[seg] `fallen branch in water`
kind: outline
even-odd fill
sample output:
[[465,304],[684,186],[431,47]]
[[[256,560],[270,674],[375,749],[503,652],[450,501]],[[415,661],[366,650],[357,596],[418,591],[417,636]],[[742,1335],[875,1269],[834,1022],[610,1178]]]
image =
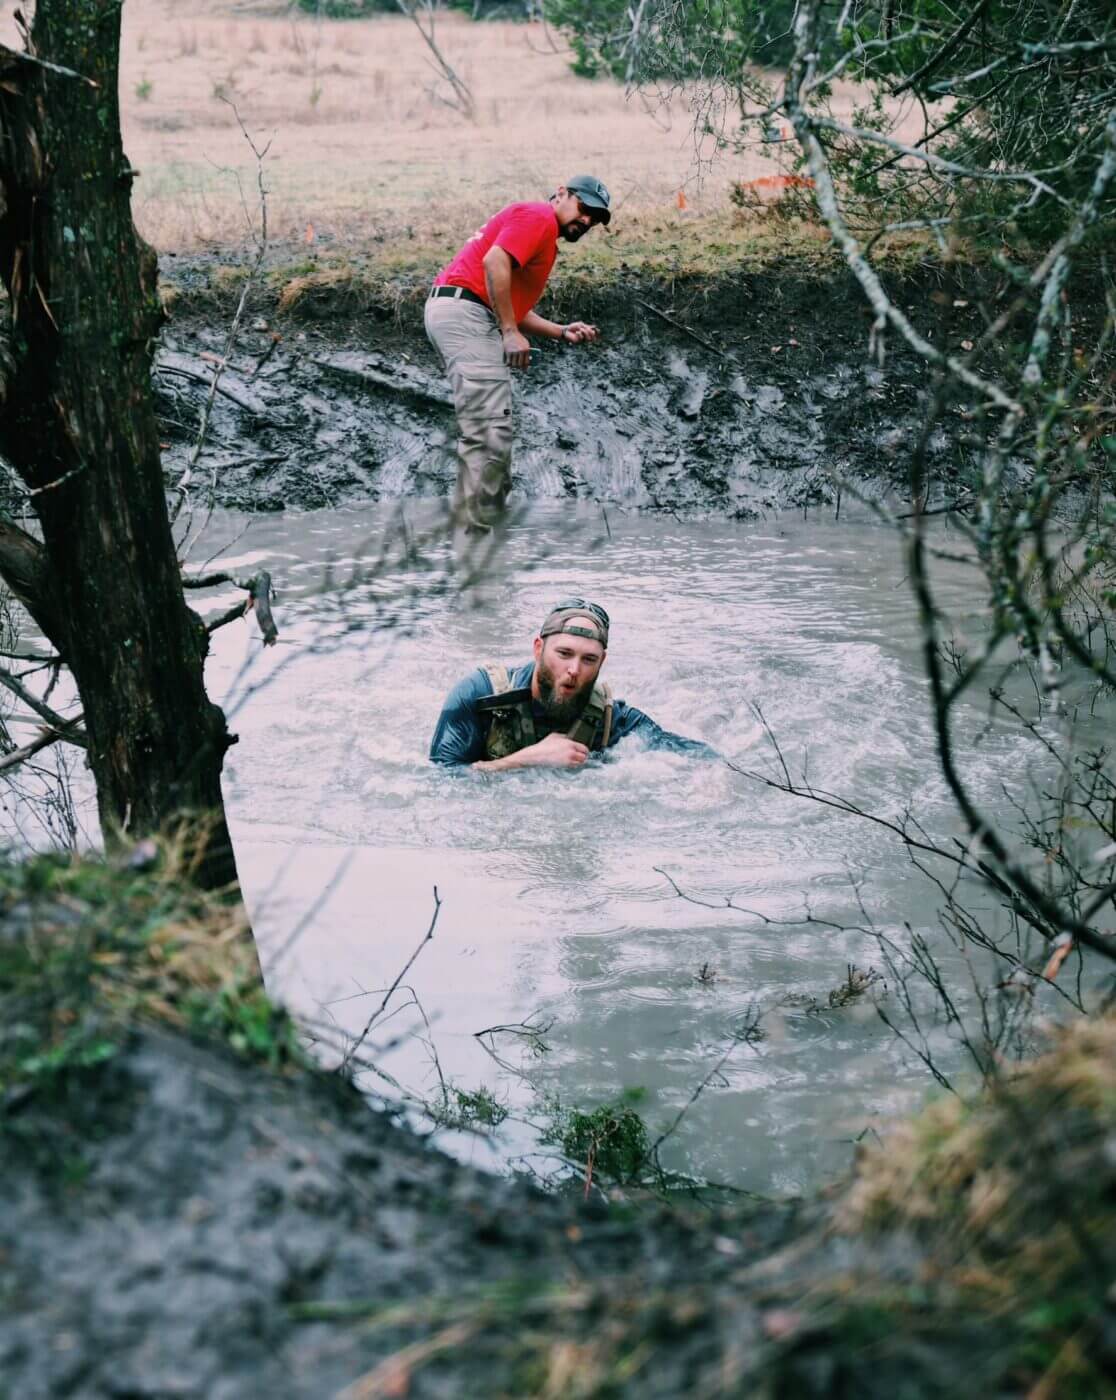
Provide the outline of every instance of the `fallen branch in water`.
[[224,572],[193,577],[185,576],[181,579],[183,587],[189,589],[202,589],[225,584],[231,584],[246,591],[249,596],[241,603],[236,605],[206,624],[207,632],[212,633],[221,627],[244,616],[251,610],[255,613],[265,646],[274,645],[278,638],[278,629],[271,611],[272,583],[270,573],[264,569],[249,578],[241,579]]

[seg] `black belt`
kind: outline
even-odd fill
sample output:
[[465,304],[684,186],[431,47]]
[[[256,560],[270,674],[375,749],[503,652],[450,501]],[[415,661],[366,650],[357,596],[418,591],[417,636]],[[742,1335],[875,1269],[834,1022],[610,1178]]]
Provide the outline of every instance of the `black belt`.
[[439,285],[432,288],[429,298],[451,297],[457,299],[461,299],[478,304],[488,309],[488,304],[479,296],[467,288],[459,286]]

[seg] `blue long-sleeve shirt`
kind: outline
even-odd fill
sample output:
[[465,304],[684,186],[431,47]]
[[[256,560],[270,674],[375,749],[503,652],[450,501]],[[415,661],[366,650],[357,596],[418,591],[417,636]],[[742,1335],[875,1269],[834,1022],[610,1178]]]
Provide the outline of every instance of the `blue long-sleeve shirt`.
[[[430,746],[430,760],[443,765],[470,764],[485,758],[485,744],[491,717],[477,712],[475,702],[493,694],[491,681],[485,669],[478,668],[456,684],[445,701]],[[713,753],[704,743],[680,736],[663,729],[643,712],[621,700],[614,700],[608,747],[612,747],[627,735],[637,734],[650,746],[678,752]],[[508,671],[510,689],[530,688],[536,664],[532,661]],[[559,727],[549,723],[542,706],[533,701],[532,706],[536,729],[541,737]]]

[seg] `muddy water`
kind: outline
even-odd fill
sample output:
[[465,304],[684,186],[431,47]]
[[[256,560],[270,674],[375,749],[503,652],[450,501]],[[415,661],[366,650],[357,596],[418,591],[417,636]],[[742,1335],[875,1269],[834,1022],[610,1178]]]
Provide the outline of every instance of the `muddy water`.
[[[754,708],[760,706],[793,772],[889,815],[911,804],[928,830],[949,831],[952,813],[936,771],[909,596],[895,543],[879,526],[789,519],[745,526],[624,517],[541,507],[511,533],[503,572],[472,602],[444,587],[445,548],[435,544],[419,566],[371,568],[393,526],[370,508],[261,518],[215,518],[207,552],[242,570],[265,562],[280,586],[281,645],[264,654],[252,630],[239,624],[217,634],[210,691],[234,710],[227,790],[241,870],[273,989],[327,1029],[326,1038],[358,1033],[424,935],[439,897],[435,930],[364,1047],[408,1094],[438,1102],[443,1087],[490,1091],[512,1114],[493,1141],[443,1128],[438,1139],[475,1162],[550,1166],[534,1132],[542,1096],[586,1107],[636,1088],[651,1127],[669,1122],[728,1049],[731,1053],[662,1150],[665,1165],[760,1191],[803,1189],[846,1164],[855,1142],[927,1090],[927,1073],[883,1025],[869,997],[842,1009],[828,1004],[848,970],[882,967],[868,923],[904,944],[912,930],[935,934],[937,901],[895,840],[879,828],[767,789],[718,762],[644,750],[631,740],[582,772],[535,771],[488,777],[430,767],[425,749],[445,691],[478,662],[526,660],[537,624],[553,600],[579,591],[604,603],[614,620],[607,670],[616,693],[745,768],[771,768],[771,747]],[[1000,811],[1027,783],[1039,756],[1011,732],[988,730],[968,770],[979,796]],[[944,568],[942,596],[963,611],[970,575]],[[538,1040],[506,1032],[478,1041],[484,1028],[525,1024],[540,1029]],[[936,1052],[953,1065],[959,1053],[942,1038]],[[759,1016],[762,1038],[735,1038]],[[370,1072],[370,1091],[396,1092]]]

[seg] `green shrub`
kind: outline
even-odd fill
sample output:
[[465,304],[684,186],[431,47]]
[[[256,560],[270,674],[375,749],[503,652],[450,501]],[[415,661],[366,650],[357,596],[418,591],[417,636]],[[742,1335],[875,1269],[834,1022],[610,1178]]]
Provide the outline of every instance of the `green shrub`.
[[275,1066],[299,1057],[296,1033],[286,1013],[270,1004],[261,986],[253,941],[242,910],[192,886],[181,869],[181,849],[146,841],[124,863],[43,855],[27,862],[0,861],[0,1104],[68,1092],[67,1083],[110,1062],[138,1026],[155,1023],[206,1032],[248,1056]]
[[588,1175],[621,1184],[637,1181],[647,1168],[651,1145],[647,1126],[634,1106],[645,1096],[642,1089],[626,1090],[618,1099],[587,1112],[577,1109],[563,1109],[557,1104],[552,1105],[552,1124],[543,1136],[543,1141],[558,1144],[564,1156],[583,1167]]
[[299,8],[304,12],[317,16],[334,19],[343,19],[358,18],[378,13],[400,13],[396,0],[298,0]]

